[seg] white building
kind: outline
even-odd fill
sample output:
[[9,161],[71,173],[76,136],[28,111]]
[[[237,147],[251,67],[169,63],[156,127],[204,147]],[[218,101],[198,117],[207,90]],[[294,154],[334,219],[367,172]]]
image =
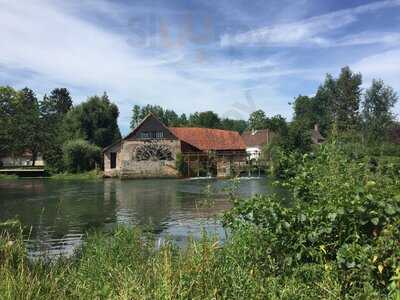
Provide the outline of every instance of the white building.
[[246,151],[249,156],[250,160],[257,160],[259,159],[262,152],[262,148],[266,145],[270,143],[272,136],[272,132],[268,129],[262,129],[264,130],[259,130],[247,131],[243,132],[242,137],[246,145]]

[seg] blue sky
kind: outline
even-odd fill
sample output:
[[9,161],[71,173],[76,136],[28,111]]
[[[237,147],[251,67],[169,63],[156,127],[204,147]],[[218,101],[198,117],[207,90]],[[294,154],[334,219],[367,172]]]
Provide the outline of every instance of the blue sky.
[[[400,93],[400,0],[376,1],[291,0],[261,1],[210,0],[198,1],[164,1],[148,0],[144,1],[72,0],[68,1],[44,0],[28,0],[24,1],[0,0],[0,85],[9,85],[19,88],[30,86],[41,97],[55,87],[68,87],[76,104],[90,96],[106,91],[120,109],[119,123],[123,133],[127,134],[133,105],[158,104],[181,113],[209,110],[213,110],[224,116],[247,119],[249,113],[261,107],[269,115],[280,114],[290,119],[292,110],[288,103],[299,94],[313,95],[327,72],[337,75],[341,67],[348,65],[354,70],[363,74],[364,88],[368,87],[373,78],[380,78]],[[400,113],[398,104],[394,113]]]

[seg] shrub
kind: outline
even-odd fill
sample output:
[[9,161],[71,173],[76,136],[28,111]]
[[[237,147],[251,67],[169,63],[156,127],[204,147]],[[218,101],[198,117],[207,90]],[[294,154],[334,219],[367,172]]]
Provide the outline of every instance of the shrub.
[[65,170],[64,162],[63,157],[63,150],[61,146],[59,145],[51,145],[43,154],[43,158],[45,162],[45,166],[47,171],[52,174],[59,173]]
[[177,153],[176,156],[175,165],[176,163],[176,168],[181,176],[184,176],[185,172],[187,167],[186,168],[186,163],[184,161],[183,155],[181,153]]
[[[372,291],[384,294],[388,292],[389,287],[398,285],[397,273],[400,266],[400,239],[399,231],[400,217],[400,186],[399,173],[395,171],[382,173],[381,168],[371,170],[368,161],[350,159],[340,147],[334,144],[329,144],[323,146],[315,155],[305,154],[297,161],[298,165],[289,168],[284,172],[294,174],[282,182],[292,194],[292,202],[289,206],[276,196],[260,196],[244,201],[235,201],[233,210],[225,215],[225,223],[237,231],[244,227],[255,228],[254,232],[257,236],[258,243],[253,246],[263,250],[259,264],[265,265],[269,271],[278,274],[292,274],[296,268],[311,264],[331,266],[340,276],[342,294],[362,296],[367,291],[371,296]],[[272,261],[275,268],[269,267]]]
[[66,169],[70,172],[74,173],[87,171],[95,169],[100,164],[101,160],[101,149],[98,147],[84,140],[73,140],[64,144],[63,151],[63,158]]

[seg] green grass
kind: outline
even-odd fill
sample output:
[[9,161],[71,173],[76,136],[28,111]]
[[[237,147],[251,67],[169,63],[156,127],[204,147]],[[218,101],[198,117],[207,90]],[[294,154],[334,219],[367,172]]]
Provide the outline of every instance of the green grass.
[[0,180],[6,180],[17,179],[18,177],[19,176],[13,175],[0,174]]
[[65,173],[55,174],[50,177],[51,179],[56,180],[96,180],[101,179],[103,178],[103,174],[102,172],[97,170],[81,173]]
[[314,299],[318,298],[335,299],[340,298],[340,286],[335,276],[325,271],[324,267],[311,265],[299,270],[289,276],[274,276],[266,273],[263,265],[257,264],[254,258],[258,255],[246,246],[248,238],[241,237],[233,238],[223,246],[213,238],[204,236],[200,241],[190,241],[185,248],[179,249],[168,242],[158,249],[154,247],[156,241],[134,229],[118,228],[112,235],[94,234],[88,237],[86,245],[71,259],[61,259],[54,263],[36,262],[32,263],[28,261],[22,239],[18,238],[18,234],[4,234],[0,240],[0,299],[7,299]]

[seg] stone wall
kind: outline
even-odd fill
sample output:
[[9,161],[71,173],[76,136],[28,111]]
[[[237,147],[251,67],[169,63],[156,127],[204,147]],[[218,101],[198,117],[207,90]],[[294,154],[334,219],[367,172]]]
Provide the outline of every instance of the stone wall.
[[[104,176],[109,177],[118,177],[120,172],[121,162],[121,145],[122,141],[107,150],[104,154]],[[116,167],[115,169],[111,169],[110,164],[110,157],[112,152],[113,152],[117,154],[116,161]]]
[[[110,152],[116,152],[115,149],[110,149],[104,154],[105,176],[118,176],[122,178],[144,178],[167,177],[178,177],[179,173],[175,167],[176,156],[181,150],[180,140],[162,139],[157,140],[124,140],[120,146],[120,150],[117,154],[117,168],[113,169],[109,169],[110,163]],[[145,159],[138,159],[137,154],[138,147],[151,144],[163,145],[163,148],[169,150],[171,154],[171,158],[161,160],[156,157],[151,156]]]

